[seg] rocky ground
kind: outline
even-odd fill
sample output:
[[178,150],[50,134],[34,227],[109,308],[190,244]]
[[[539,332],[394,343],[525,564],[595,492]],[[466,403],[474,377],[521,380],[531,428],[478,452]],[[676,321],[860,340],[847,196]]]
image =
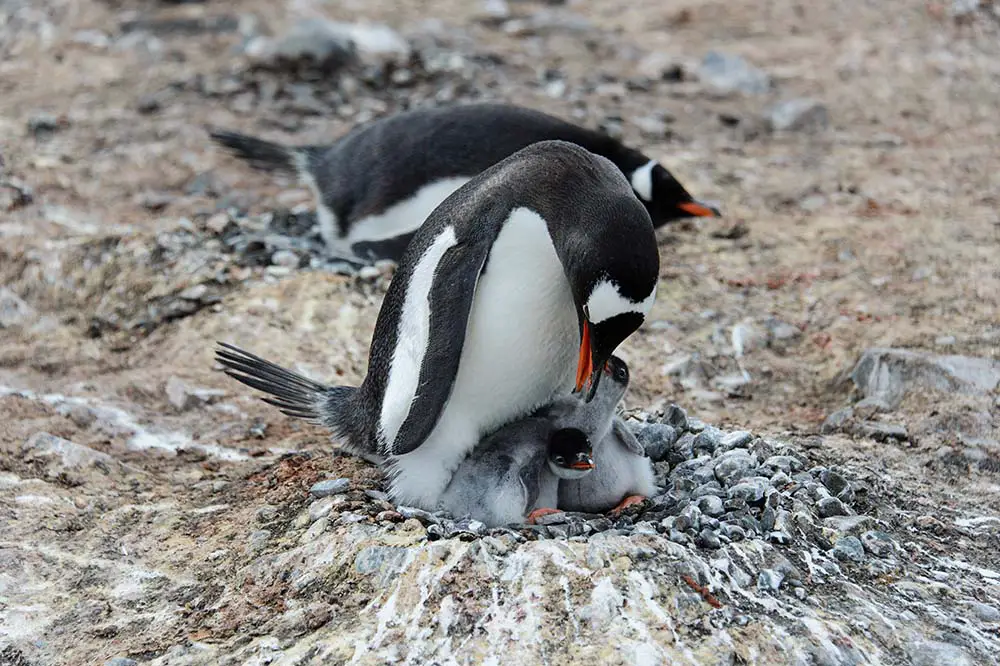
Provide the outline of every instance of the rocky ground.
[[[267,2],[210,3],[143,0],[0,0],[0,644],[0,664],[618,663],[627,664],[993,664],[1000,653],[1000,359],[1000,232],[996,109],[1000,106],[1000,8],[995,2],[830,4],[713,2]],[[363,376],[370,333],[391,267],[347,275],[316,260],[307,191],[251,171],[206,142],[205,126],[220,126],[300,143],[322,142],[363,121],[415,105],[497,98],[527,104],[618,134],[662,160],[698,197],[720,201],[726,218],[671,227],[661,233],[662,280],[653,316],[622,350],[633,368],[627,413],[656,464],[661,494],[619,519],[571,514],[532,528],[496,530],[387,503],[375,467],[338,453],[320,430],[284,417],[219,372],[211,357],[216,339],[238,344],[321,379],[352,384]]]

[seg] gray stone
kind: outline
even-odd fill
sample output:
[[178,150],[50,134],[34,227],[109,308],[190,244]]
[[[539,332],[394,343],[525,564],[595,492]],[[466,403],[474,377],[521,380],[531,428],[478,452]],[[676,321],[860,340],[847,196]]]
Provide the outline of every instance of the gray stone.
[[386,546],[368,546],[360,551],[355,558],[354,565],[355,570],[361,574],[369,574],[377,572],[383,569],[396,569],[405,561],[407,552],[405,548]]
[[779,545],[787,545],[791,543],[792,539],[791,535],[784,531],[780,530],[775,530],[768,533],[768,540]]
[[716,517],[724,513],[723,500],[717,496],[708,495],[700,498],[697,505],[702,514],[709,516]]
[[175,376],[171,376],[166,382],[165,389],[170,404],[179,411],[185,411],[190,409],[197,405],[199,401],[197,397],[182,380]]
[[726,452],[717,458],[714,468],[715,477],[722,483],[730,486],[727,482],[734,478],[740,478],[741,474],[751,469],[754,463],[752,458],[747,450],[737,448]]
[[26,302],[8,288],[0,286],[0,329],[22,327],[33,323],[37,318],[37,312]]
[[138,666],[138,662],[134,659],[123,657],[116,657],[108,660],[104,663],[104,666]]
[[762,94],[768,92],[771,87],[770,77],[762,70],[752,65],[738,55],[714,51],[710,51],[703,58],[698,71],[699,78],[702,82],[720,93],[742,92],[752,94]]
[[60,121],[59,117],[52,113],[42,113],[37,113],[30,117],[28,121],[28,128],[32,135],[38,136],[54,132],[64,125]]
[[818,515],[822,518],[826,518],[834,516],[843,516],[851,514],[845,505],[839,499],[832,497],[826,497],[817,502]]
[[561,511],[556,513],[547,514],[539,516],[535,519],[536,524],[543,525],[553,525],[562,524],[568,522],[568,515],[564,512]]
[[315,521],[326,516],[332,511],[334,504],[334,498],[330,497],[325,497],[311,503],[308,509],[308,513],[310,521]]
[[828,528],[839,534],[858,536],[868,529],[874,526],[875,520],[869,516],[861,515],[840,515],[826,518],[823,521],[823,525]]
[[717,481],[715,481],[714,477],[709,481],[695,488],[691,493],[691,500],[697,500],[706,496],[712,496],[721,497],[725,496],[725,493]]
[[803,466],[799,460],[793,456],[783,455],[775,455],[767,458],[761,466],[781,471],[787,474],[791,474],[802,470]]
[[281,266],[289,268],[298,268],[301,264],[301,260],[298,254],[290,250],[282,249],[273,253],[271,257],[271,263],[277,266]]
[[896,547],[895,543],[891,536],[887,533],[875,530],[869,530],[861,534],[860,540],[866,551],[877,557],[890,557],[895,553]]
[[673,542],[684,545],[690,543],[690,538],[685,533],[675,529],[670,530],[668,538]]
[[770,480],[763,477],[753,477],[743,480],[729,488],[727,495],[729,499],[740,498],[750,504],[759,504],[764,500],[766,491],[770,486]]
[[662,423],[669,425],[679,432],[687,431],[688,426],[688,420],[687,415],[684,409],[675,404],[671,404],[666,410],[661,420]]
[[915,637],[907,645],[906,650],[913,666],[972,666],[977,662],[957,645],[933,640],[928,640],[922,637]]
[[764,569],[758,574],[757,586],[760,591],[770,591],[777,592],[785,576],[779,571],[772,569]]
[[424,524],[440,524],[440,519],[429,512],[415,507],[405,506],[398,506],[396,510],[406,519],[413,518],[419,520]]
[[846,536],[837,540],[832,551],[834,556],[841,561],[849,560],[858,563],[862,562],[865,558],[863,543],[857,537],[851,536]]
[[838,495],[844,490],[849,487],[849,482],[841,475],[835,471],[831,470],[825,470],[819,474],[820,480],[832,495]]
[[700,547],[711,549],[717,549],[721,547],[721,543],[717,534],[710,529],[706,528],[699,533],[699,536],[697,542]]
[[821,427],[821,432],[827,434],[842,431],[855,415],[852,407],[846,407],[830,414],[825,420]]
[[713,454],[718,446],[720,440],[712,430],[706,429],[696,436],[692,444],[692,448],[695,455]]
[[721,530],[723,535],[733,542],[742,541],[746,539],[746,532],[741,526],[730,523],[726,523],[721,526]]
[[677,441],[679,434],[674,427],[664,424],[646,424],[636,432],[636,438],[643,447],[647,457],[657,462],[665,460]]
[[91,468],[97,468],[104,472],[117,465],[117,461],[109,455],[45,432],[39,432],[32,435],[22,446],[22,454],[25,461],[43,460],[47,462],[47,472],[50,477],[57,477],[67,474],[73,474]]
[[719,439],[719,448],[726,451],[738,448],[746,447],[753,439],[753,435],[748,431],[735,431],[726,434]]
[[804,98],[798,98],[783,101],[777,104],[767,111],[766,117],[769,127],[774,131],[816,131],[824,129],[829,126],[829,116],[827,108],[820,101]]
[[851,372],[850,379],[865,397],[876,397],[882,400],[894,410],[909,391],[920,388],[931,389],[942,393],[989,394],[1000,388],[1000,361],[991,359],[953,355],[938,355],[894,348],[873,348],[865,351]]
[[315,483],[310,489],[310,494],[315,498],[322,498],[347,492],[350,487],[350,480],[346,478],[339,478],[337,479],[328,479]]
[[973,600],[966,602],[974,615],[984,622],[995,623],[1000,622],[1000,610],[993,606]]
[[886,423],[867,421],[867,422],[856,424],[852,430],[854,434],[881,442],[887,442],[891,440],[902,441],[907,441],[909,436],[905,426],[898,424]]

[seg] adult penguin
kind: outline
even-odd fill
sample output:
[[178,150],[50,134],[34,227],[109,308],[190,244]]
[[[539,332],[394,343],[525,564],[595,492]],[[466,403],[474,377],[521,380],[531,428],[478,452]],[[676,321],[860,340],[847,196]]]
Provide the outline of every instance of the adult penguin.
[[532,109],[507,104],[481,103],[414,109],[361,125],[329,145],[289,146],[230,131],[211,131],[212,139],[259,169],[293,173],[313,191],[321,235],[330,253],[366,261],[384,259],[398,261],[414,233],[439,203],[472,177],[524,147],[543,140],[565,140],[610,159],[625,176],[648,211],[655,228],[681,218],[719,215],[719,210],[694,200],[682,184],[657,161],[605,134]]
[[476,176],[435,209],[406,250],[386,294],[374,331],[367,375],[359,388],[323,386],[231,346],[219,351],[218,358],[234,378],[274,396],[270,401],[287,413],[325,424],[348,448],[386,456],[392,497],[398,502],[433,510],[457,466],[484,436],[574,390],[592,399],[610,354],[643,323],[655,299],[659,261],[654,231],[647,211],[620,170],[610,161],[564,141],[546,141],[531,145]]

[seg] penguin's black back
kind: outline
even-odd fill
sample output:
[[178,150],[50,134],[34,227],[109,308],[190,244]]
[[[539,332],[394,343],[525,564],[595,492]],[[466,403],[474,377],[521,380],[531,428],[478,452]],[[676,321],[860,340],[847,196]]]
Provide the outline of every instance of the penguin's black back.
[[541,141],[556,140],[571,142],[609,159],[625,172],[630,172],[648,162],[649,158],[602,133],[578,126],[536,110],[494,102],[407,111],[354,129],[324,152],[309,154],[310,171],[335,177],[317,178],[324,200],[332,204],[343,234],[354,220],[383,212],[388,206],[411,197],[424,185],[449,177],[472,177],[527,146]]

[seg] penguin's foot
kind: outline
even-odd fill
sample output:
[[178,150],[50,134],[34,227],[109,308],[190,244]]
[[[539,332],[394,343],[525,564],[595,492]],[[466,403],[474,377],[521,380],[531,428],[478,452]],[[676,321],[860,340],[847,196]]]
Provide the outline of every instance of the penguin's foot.
[[608,512],[610,516],[619,516],[626,508],[640,504],[646,501],[646,497],[642,495],[631,495],[624,498],[618,505]]
[[536,524],[537,519],[542,516],[558,513],[562,513],[564,511],[554,508],[538,508],[529,513],[525,521],[529,524]]

